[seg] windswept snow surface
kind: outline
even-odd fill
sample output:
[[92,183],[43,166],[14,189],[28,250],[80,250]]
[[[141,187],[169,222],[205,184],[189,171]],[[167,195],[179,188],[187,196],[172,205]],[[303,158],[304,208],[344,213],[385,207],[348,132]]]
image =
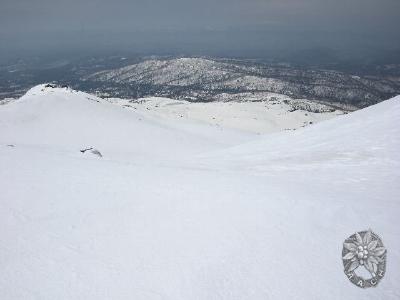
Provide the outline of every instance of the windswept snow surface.
[[[253,102],[249,101],[241,102],[237,101],[223,102],[224,101],[201,103],[203,102],[191,102],[158,97],[151,97],[135,100],[113,99],[112,98],[107,100],[118,105],[122,105],[126,108],[135,110],[138,113],[156,117],[157,119],[180,120],[197,122],[227,129],[228,128],[261,134],[277,132],[287,130],[295,130],[325,120],[335,117],[345,112],[338,110],[331,111],[331,108],[305,100],[291,100],[291,104],[285,104],[282,100],[270,101],[261,101]],[[316,112],[311,112],[304,109],[307,106]],[[297,105],[299,108],[295,110],[292,107]]]
[[[400,96],[369,108],[296,131],[259,136],[184,121],[160,120],[105,102],[93,96],[65,89],[54,89],[38,86],[20,99],[0,106],[0,267],[0,299],[313,299],[400,299],[400,228],[399,177]],[[352,286],[343,272],[341,253],[343,240],[355,232],[370,228],[379,234],[388,250],[387,273],[378,287],[365,290]],[[98,149],[104,157],[78,151],[91,147]]]

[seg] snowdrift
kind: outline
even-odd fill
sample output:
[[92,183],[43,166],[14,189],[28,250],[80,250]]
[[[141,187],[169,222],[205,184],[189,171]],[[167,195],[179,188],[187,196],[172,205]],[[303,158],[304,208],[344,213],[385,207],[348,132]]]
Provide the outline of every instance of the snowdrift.
[[[323,299],[398,299],[400,295],[400,228],[398,219],[400,214],[399,156],[398,151],[399,97],[361,111],[294,132],[258,137],[237,132],[193,124],[147,118],[89,95],[65,89],[49,89],[39,86],[17,101],[0,106],[0,295],[2,299]],[[388,250],[387,273],[377,288],[362,290],[352,285],[345,276],[341,259],[342,243],[352,233],[370,228],[379,234]],[[83,155],[79,150],[92,147],[99,149],[104,157]]]

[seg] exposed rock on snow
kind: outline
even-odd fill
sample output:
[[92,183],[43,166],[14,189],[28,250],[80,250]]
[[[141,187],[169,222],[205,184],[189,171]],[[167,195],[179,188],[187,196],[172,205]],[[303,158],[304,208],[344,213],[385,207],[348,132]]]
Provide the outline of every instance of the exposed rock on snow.
[[92,148],[88,148],[80,150],[81,153],[86,153],[88,151],[93,154],[97,156],[102,157],[102,155],[100,151],[96,149],[91,147]]

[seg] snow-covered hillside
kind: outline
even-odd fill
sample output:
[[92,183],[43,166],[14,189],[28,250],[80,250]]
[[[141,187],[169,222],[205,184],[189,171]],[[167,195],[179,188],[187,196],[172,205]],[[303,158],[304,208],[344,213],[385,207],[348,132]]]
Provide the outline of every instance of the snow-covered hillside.
[[[400,228],[398,218],[400,211],[400,163],[399,146],[400,96],[375,106],[295,131],[290,131],[261,136],[185,120],[159,119],[118,106],[90,95],[66,89],[55,89],[38,86],[21,99],[0,106],[0,299],[311,299],[400,299]],[[379,234],[388,250],[387,272],[379,287],[363,290],[351,284],[345,276],[341,259],[342,243],[352,233],[370,228]],[[90,147],[98,149],[104,157],[78,151]]]
[[328,106],[333,104],[344,108],[365,107],[387,98],[399,91],[399,87],[395,80],[365,76],[361,77],[332,70],[320,69],[305,69],[284,64],[267,64],[255,61],[231,59],[193,58],[184,57],[167,59],[149,59],[130,65],[114,69],[108,69],[82,77],[83,82],[95,86],[97,91],[101,91],[105,94],[127,98],[147,96],[161,96],[170,98],[204,102],[217,101],[223,96],[228,102],[238,97],[249,101],[253,99],[268,100],[271,93],[279,94],[289,101],[293,99],[313,99],[322,101]]

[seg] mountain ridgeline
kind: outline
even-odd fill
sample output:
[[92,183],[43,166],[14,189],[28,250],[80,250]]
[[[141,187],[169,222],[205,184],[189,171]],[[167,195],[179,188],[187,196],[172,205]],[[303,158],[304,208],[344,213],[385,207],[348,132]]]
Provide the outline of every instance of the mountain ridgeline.
[[138,98],[148,96],[162,96],[171,98],[205,102],[214,101],[259,101],[274,100],[274,94],[286,95],[289,99],[305,99],[321,101],[327,104],[343,108],[355,109],[365,107],[379,102],[400,93],[400,82],[394,78],[371,76],[357,76],[331,70],[297,68],[287,64],[268,64],[245,60],[223,60],[200,58],[175,58],[171,59],[151,59],[115,69],[108,69],[86,76],[82,79],[86,85],[105,96]]

